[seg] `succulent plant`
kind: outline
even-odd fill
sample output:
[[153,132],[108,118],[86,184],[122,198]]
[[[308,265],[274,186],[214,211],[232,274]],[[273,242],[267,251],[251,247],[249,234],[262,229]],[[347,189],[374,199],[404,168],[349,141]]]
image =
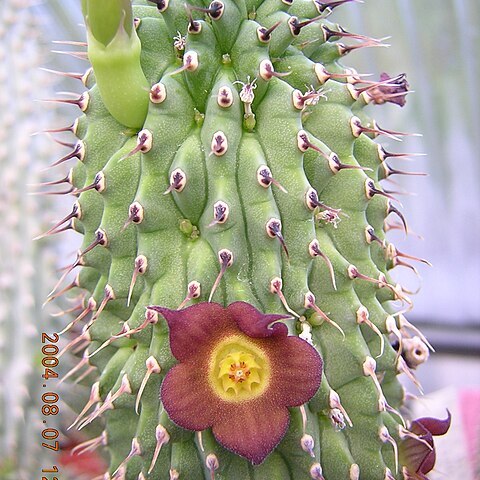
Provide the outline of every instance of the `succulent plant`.
[[[375,138],[383,135],[396,139],[405,133],[380,128],[370,115],[369,105],[405,104],[409,86],[405,76],[382,73],[377,82],[341,65],[344,56],[358,48],[380,46],[383,41],[350,32],[331,20],[330,13],[352,0],[277,0],[167,1],[91,0],[82,0],[92,70],[75,76],[88,87],[74,102],[83,113],[70,128],[79,140],[57,164],[78,159],[65,180],[76,199],[72,211],[47,233],[72,229],[84,236],[82,247],[53,290],[50,300],[70,290],[82,290],[81,312],[64,330],[74,331],[83,321],[83,329],[62,350],[84,346],[82,365],[96,370],[89,400],[73,424],[80,429],[96,421],[104,421],[104,433],[84,444],[87,451],[105,444],[112,460],[104,479],[375,479],[424,478],[432,467],[433,435],[447,431],[449,422],[421,419],[408,426],[403,416],[404,389],[397,378],[402,372],[417,384],[413,370],[428,357],[428,340],[404,317],[413,304],[407,291],[391,279],[390,270],[418,259],[399,250],[384,238],[389,229],[409,229],[394,194],[382,188],[380,181],[401,172],[390,161],[410,154],[387,151]],[[72,282],[65,280],[73,270],[79,272]]]

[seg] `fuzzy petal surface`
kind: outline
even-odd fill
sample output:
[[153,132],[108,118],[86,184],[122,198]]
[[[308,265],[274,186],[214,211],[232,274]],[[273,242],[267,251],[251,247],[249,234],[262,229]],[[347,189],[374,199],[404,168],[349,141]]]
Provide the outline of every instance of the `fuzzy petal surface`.
[[216,342],[218,338],[232,333],[238,330],[235,323],[230,316],[224,307],[216,303],[211,303],[203,302],[186,308],[181,310],[171,310],[163,307],[155,306],[150,306],[149,308],[161,314],[166,320],[169,327],[170,343],[170,347],[175,358],[181,362],[186,361],[194,357],[205,355],[205,351],[212,348],[212,342]]
[[227,307],[230,314],[240,329],[249,336],[255,338],[264,338],[274,336],[282,336],[286,337],[288,333],[288,329],[286,325],[278,321],[282,320],[290,317],[284,315],[266,314],[261,313],[253,306],[245,302],[234,302]]
[[188,362],[179,364],[170,369],[162,383],[161,392],[161,398],[163,405],[169,416],[177,425],[189,430],[200,431],[211,427],[214,419],[218,414],[218,400],[210,389],[205,388],[205,379],[199,370],[202,368],[192,362]]
[[279,443],[287,431],[289,420],[289,413],[287,408],[273,408],[265,411],[259,404],[256,408],[246,403],[235,407],[228,412],[213,426],[213,433],[218,442],[231,451],[246,458],[252,463],[256,465],[260,464]]

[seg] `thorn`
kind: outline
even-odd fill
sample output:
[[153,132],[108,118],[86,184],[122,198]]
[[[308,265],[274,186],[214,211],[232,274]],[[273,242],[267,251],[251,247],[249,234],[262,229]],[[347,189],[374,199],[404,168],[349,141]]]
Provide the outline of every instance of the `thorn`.
[[62,157],[54,163],[43,169],[40,171],[44,171],[59,165],[71,159],[76,158],[80,161],[84,161],[83,160],[85,153],[85,147],[83,142],[80,139],[76,144],[72,144],[60,143],[64,146],[67,146],[73,149],[71,152]]
[[319,201],[317,192],[313,188],[309,188],[306,193],[305,198],[305,202],[308,209],[313,211],[317,208],[322,208],[329,212],[337,217],[341,213],[341,209],[337,209],[330,207]]
[[407,135],[400,132],[395,132],[391,131],[383,130],[379,128],[374,128],[366,127],[362,126],[361,121],[357,116],[353,116],[350,121],[353,137],[359,137],[363,133],[368,133],[372,134],[376,136],[383,134],[392,139],[398,141],[402,141],[397,135]]
[[315,458],[314,445],[314,440],[312,436],[308,434],[304,434],[301,438],[300,443],[302,450],[309,454],[312,458]]
[[112,287],[108,284],[104,287],[104,297],[98,308],[96,312],[86,326],[88,330],[99,316],[109,301],[115,299],[115,294]]
[[333,390],[330,390],[329,399],[329,405],[331,409],[337,409],[341,411],[349,426],[353,428],[353,424],[350,418],[345,409],[341,403],[340,398],[337,392]]
[[122,161],[134,155],[139,152],[146,153],[151,150],[153,143],[153,136],[151,131],[147,129],[143,129],[138,133],[137,138],[137,145],[128,153],[122,157],[119,161]]
[[418,157],[425,156],[428,154],[422,153],[394,153],[386,151],[381,145],[378,145],[378,149],[380,161],[383,162],[387,159],[390,158],[399,158]]
[[234,259],[233,254],[229,249],[223,249],[218,252],[218,257],[221,268],[219,273],[213,285],[211,292],[209,296],[208,302],[211,302],[214,294],[227,268],[233,264]]
[[360,273],[354,265],[350,265],[347,269],[348,277],[353,280],[358,279],[364,280],[376,284],[380,288],[384,287],[389,288],[397,296],[397,292],[394,286],[390,284],[383,280],[376,279]]
[[94,311],[96,307],[96,302],[94,298],[90,297],[87,303],[87,305],[77,317],[71,322],[61,331],[58,334],[59,336],[63,334],[69,330],[77,323],[87,316],[90,312]]
[[210,155],[213,154],[218,157],[224,155],[228,149],[228,141],[225,133],[221,131],[218,131],[213,134],[211,144],[211,150]]
[[314,17],[300,22],[298,18],[294,16],[290,17],[288,21],[287,22],[291,32],[291,34],[295,37],[301,34],[301,29],[324,18],[323,15],[319,15],[321,16]]
[[363,365],[363,371],[365,376],[369,376],[373,381],[378,393],[379,397],[379,401],[378,405],[379,407],[379,411],[385,411],[387,403],[382,390],[378,379],[376,373],[376,364],[375,360],[371,357],[367,356]]
[[372,74],[359,74],[356,72],[352,73],[352,69],[344,69],[345,73],[333,73],[328,71],[322,63],[315,63],[314,68],[315,74],[320,84],[324,84],[326,82],[330,79],[338,80],[343,79],[349,79],[353,77],[359,81],[361,77],[370,76]]
[[138,224],[142,222],[144,217],[144,210],[142,205],[138,202],[133,202],[129,207],[129,215],[127,220],[123,226],[121,230],[123,232],[131,223]]
[[186,184],[186,175],[184,171],[178,168],[173,170],[170,176],[170,185],[164,193],[164,195],[170,193],[174,190],[180,193],[184,188]]
[[82,251],[78,254],[78,258],[83,258],[86,254],[93,250],[97,245],[104,246],[104,247],[108,245],[108,238],[104,230],[100,229],[100,228],[96,230],[95,235],[95,239]]
[[[74,385],[77,384],[78,384],[84,379],[91,373],[96,370],[98,368],[92,365],[88,367],[83,374],[78,377],[73,383]],[[84,351],[87,352],[88,348]]]
[[266,224],[266,229],[267,235],[271,238],[277,238],[279,241],[286,255],[287,261],[289,261],[289,253],[283,236],[281,230],[281,220],[274,218],[270,218]]
[[347,45],[340,43],[337,44],[340,55],[345,55],[355,50],[361,49],[361,48],[384,47],[386,48],[390,46],[389,44],[380,43],[372,39],[363,42],[355,45]]
[[54,44],[67,45],[79,46],[86,47],[88,46],[87,42],[80,41],[60,40],[52,40],[53,45]]
[[121,466],[118,470],[111,478],[111,480],[127,480],[126,473],[126,468],[123,466]]
[[227,203],[222,201],[217,201],[213,206],[213,219],[207,227],[211,227],[217,224],[222,224],[226,222],[229,216],[229,207]]
[[104,430],[101,435],[95,438],[88,440],[77,445],[71,450],[70,455],[82,455],[90,451],[95,450],[101,446],[107,446],[107,432]]
[[53,50],[50,52],[58,54],[67,55],[68,55],[78,59],[88,61],[88,56],[87,52],[77,51],[63,51]]
[[166,88],[164,84],[160,82],[158,82],[152,86],[149,93],[149,97],[151,102],[157,104],[163,103],[163,102],[166,98],[167,94],[166,92]]
[[397,325],[395,319],[392,315],[388,315],[385,322],[387,333],[392,334],[397,338],[399,346],[398,350],[396,354],[395,363],[397,363],[400,355],[403,350],[403,337],[401,332],[397,327]]
[[320,14],[326,12],[328,16],[331,12],[332,11],[337,7],[350,2],[363,3],[363,1],[361,0],[314,0],[315,5]]
[[[55,317],[55,318],[63,316],[67,314],[69,314],[79,310],[83,310],[83,301],[82,299],[82,303],[68,309],[53,313],[50,314],[51,317]],[[61,334],[59,333],[58,333],[59,335]]]
[[36,196],[58,195],[63,195],[74,194],[74,190],[73,186],[67,190],[62,191],[36,192],[30,192],[29,195]]
[[140,255],[135,258],[134,268],[130,285],[128,293],[127,302],[127,307],[131,306],[130,305],[131,298],[133,291],[138,275],[143,275],[146,271],[148,264],[147,258],[143,255]]
[[378,243],[381,248],[384,249],[386,248],[386,244],[385,240],[381,240],[375,233],[374,229],[371,225],[367,225],[365,229],[365,233],[366,241],[369,245],[374,241]]
[[86,404],[75,420],[67,429],[68,431],[75,426],[82,418],[89,409],[96,403],[101,401],[100,393],[99,395],[100,385],[98,381],[92,385],[88,402]]
[[315,90],[312,85],[304,94],[299,90],[293,90],[292,95],[292,102],[295,108],[299,110],[303,110],[307,106],[313,106],[317,104],[320,98],[324,98],[326,100],[327,98],[322,88]]
[[329,167],[332,171],[335,174],[344,169],[353,169],[365,171],[373,171],[370,167],[363,167],[359,165],[353,165],[341,163],[338,155],[333,152],[332,151],[328,157],[328,161]]
[[161,450],[162,446],[168,443],[170,439],[170,436],[164,426],[160,424],[156,428],[155,434],[156,438],[156,445],[151,463],[147,473],[148,475],[152,472],[154,468]]
[[307,421],[307,415],[305,405],[300,405],[299,409],[302,417],[302,429],[304,435],[306,433]]
[[398,456],[398,449],[397,444],[393,437],[390,434],[385,426],[381,426],[379,433],[380,440],[384,443],[390,443],[392,446],[394,451],[395,463],[395,473],[398,474],[398,465],[399,461]]
[[263,80],[268,81],[273,77],[281,78],[287,76],[291,74],[291,72],[284,72],[280,73],[275,71],[272,63],[269,59],[265,59],[260,62],[259,69],[259,75]]
[[208,8],[201,7],[192,5],[186,5],[187,10],[192,11],[198,11],[207,14],[212,20],[216,20],[220,19],[223,14],[224,10],[224,4],[220,1],[212,1]]
[[211,480],[215,480],[215,472],[219,467],[219,463],[218,459],[216,455],[212,453],[208,454],[205,460],[205,463],[207,468],[210,472]]
[[412,330],[415,334],[419,336],[423,342],[427,345],[432,352],[436,351],[421,331],[416,327],[408,321],[404,315],[400,314],[398,316],[400,327],[401,330],[408,329]]
[[113,404],[119,397],[125,393],[131,394],[132,392],[129,380],[127,374],[125,373],[122,378],[120,387],[113,395],[110,390],[106,398],[102,405],[97,409],[88,417],[84,421],[78,428],[78,430],[82,429],[89,424],[94,421],[97,417],[101,415],[106,411],[115,408]]
[[332,152],[328,154],[318,147],[312,143],[310,141],[307,134],[304,130],[300,130],[297,135],[297,145],[300,151],[304,152],[310,148],[317,152],[327,160],[329,167],[334,174],[338,173],[341,169],[356,169],[366,171],[372,171],[372,169],[368,167],[363,167],[356,165],[343,164],[336,153]]
[[282,291],[283,282],[282,281],[280,277],[275,277],[271,280],[270,285],[270,289],[271,293],[276,294],[278,295],[286,311],[288,312],[296,318],[300,318],[300,315],[299,315],[294,311],[290,308]]
[[391,195],[386,192],[375,187],[374,181],[372,179],[368,178],[367,178],[365,182],[365,190],[366,196],[369,200],[374,197],[372,196],[379,195],[380,195],[397,202],[401,205],[401,204],[398,199],[397,199]]
[[62,77],[74,78],[72,79],[83,81],[84,75],[86,74],[81,73],[65,72],[54,70],[46,68],[40,67],[40,70],[57,75],[64,76]]
[[309,252],[312,257],[316,257],[320,256],[324,260],[328,267],[332,283],[334,290],[337,290],[336,282],[335,277],[333,266],[329,258],[320,250],[320,246],[318,240],[314,239],[309,245]]
[[276,180],[272,176],[271,169],[270,171],[269,167],[264,165],[258,168],[257,173],[257,181],[262,187],[267,188],[272,184],[273,184],[283,192],[288,193],[286,189]]
[[257,30],[257,36],[261,43],[268,43],[271,39],[271,35],[276,28],[281,25],[282,21],[278,21],[270,27],[268,29],[264,27],[258,27]]
[[356,313],[357,324],[361,325],[362,324],[366,325],[373,330],[375,334],[379,337],[380,341],[380,353],[375,357],[378,358],[383,355],[384,351],[384,337],[378,328],[369,318],[369,313],[365,306],[361,306]]
[[71,194],[77,195],[83,192],[91,190],[95,190],[100,193],[101,193],[105,190],[106,186],[106,182],[105,175],[102,170],[95,175],[94,181],[90,184],[82,188],[78,189],[74,189]]
[[33,240],[38,240],[47,236],[53,233],[59,227],[70,220],[74,218],[78,218],[77,219],[81,217],[81,208],[79,203],[75,202],[70,213],[58,222],[46,232],[40,235],[35,237]]
[[71,348],[78,344],[83,342],[86,341],[90,342],[91,340],[89,333],[85,330],[86,331],[82,331],[82,334],[77,336],[66,345],[59,353],[57,358],[59,358]]
[[38,183],[28,184],[29,187],[41,187],[59,185],[65,183],[71,183],[71,172],[68,172],[70,173],[61,179],[52,181],[42,182]]
[[55,287],[49,295],[43,304],[42,307],[44,307],[53,300],[57,298],[73,288],[78,287],[78,280],[77,278],[68,285],[61,290],[55,293],[54,293],[58,286],[65,277],[63,274],[60,280],[60,281]]
[[32,133],[31,136],[35,136],[40,134],[43,133],[47,133],[51,134],[52,133],[63,133],[70,132],[75,134],[77,124],[75,121],[74,123],[68,126],[58,128],[41,130],[42,131],[37,131]]
[[129,327],[127,321],[123,323],[122,328],[118,334],[114,335],[113,335],[102,343],[97,349],[87,355],[87,358],[91,358],[98,353],[107,347],[119,338],[121,338],[125,333],[129,331]]
[[345,341],[345,334],[343,330],[336,322],[332,320],[316,305],[315,301],[315,297],[312,292],[307,292],[305,295],[305,301],[304,305],[306,309],[310,308],[314,310],[328,323],[337,329],[342,335]]
[[119,338],[128,337],[145,329],[147,326],[157,324],[158,322],[158,313],[152,310],[147,307],[144,321],[137,327],[133,329],[129,329],[127,322],[123,323],[127,330],[117,335],[112,336],[117,339]]
[[397,257],[402,257],[406,258],[423,263],[429,266],[430,267],[432,267],[432,264],[426,260],[419,257],[418,257],[404,253],[400,251],[391,243],[387,246],[387,250],[388,258],[393,259]]
[[405,373],[407,376],[417,388],[423,396],[424,392],[421,384],[412,371],[408,366],[403,358],[404,357],[399,356],[397,362],[397,369],[399,373]]
[[177,310],[179,310],[183,309],[188,302],[193,299],[199,298],[201,294],[201,287],[200,283],[194,280],[190,282],[189,283],[187,287],[187,294],[183,301],[181,303],[177,308]]
[[182,66],[167,75],[171,76],[179,73],[185,71],[196,71],[199,65],[198,56],[197,52],[193,51],[189,51],[184,54],[183,59],[183,66]]
[[140,386],[136,397],[135,406],[135,411],[138,415],[139,409],[140,402],[143,392],[150,377],[152,373],[158,374],[161,372],[161,368],[158,362],[154,356],[149,356],[146,361],[146,367],[147,369]]
[[[313,464],[312,464],[309,471],[310,475],[310,477],[314,480],[325,480],[322,469],[320,463],[315,463]],[[343,1],[347,1],[349,0],[345,0]]]
[[338,25],[338,31],[333,30],[329,28],[326,24],[322,24],[321,28],[324,34],[324,41],[330,41],[331,38],[337,37],[342,38],[346,38],[363,41],[367,43],[378,44],[378,46],[382,46],[382,42],[386,39],[376,39],[359,34],[350,33]]
[[142,452],[138,438],[134,437],[132,440],[131,447],[130,451],[127,456],[120,464],[118,468],[113,472],[113,476],[115,477],[115,476],[120,470],[126,466],[129,460],[135,456],[139,456],[143,453]]
[[81,369],[86,365],[88,365],[88,358],[84,353],[83,357],[78,364],[71,369],[68,373],[64,375],[60,381],[59,380],[58,385],[60,385],[71,376]]
[[408,226],[406,220],[404,216],[395,206],[390,203],[392,202],[388,202],[387,205],[387,215],[391,214],[392,213],[396,214],[400,219],[403,225],[404,230],[406,235],[408,235],[409,231]]
[[39,101],[50,103],[56,103],[73,105],[77,106],[83,113],[87,110],[90,98],[88,92],[83,92],[78,98],[72,99],[43,99]]

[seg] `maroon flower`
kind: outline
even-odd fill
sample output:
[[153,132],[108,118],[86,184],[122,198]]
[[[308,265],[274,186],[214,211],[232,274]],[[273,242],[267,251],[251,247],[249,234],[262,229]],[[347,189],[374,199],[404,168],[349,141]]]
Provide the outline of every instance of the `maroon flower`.
[[375,104],[383,104],[387,102],[393,103],[403,107],[406,103],[406,99],[409,89],[409,84],[404,73],[392,78],[385,72],[380,75],[380,82],[375,86],[369,87],[366,89],[367,93],[371,98]]
[[400,453],[402,464],[406,466],[405,478],[413,480],[427,479],[426,474],[432,470],[435,464],[436,457],[433,436],[444,435],[449,429],[451,422],[451,416],[449,411],[446,420],[441,420],[433,418],[422,418],[412,421],[409,431],[414,435],[405,437],[400,444]]
[[315,348],[296,336],[288,336],[287,326],[279,321],[287,317],[280,315],[264,315],[248,303],[235,301],[226,308],[218,304],[203,302],[178,311],[156,306],[147,307],[162,314],[169,325],[170,345],[173,354],[179,362],[167,374],[161,387],[161,400],[172,421],[186,429],[199,431],[211,428],[217,441],[231,451],[248,459],[254,464],[260,464],[282,439],[289,425],[289,412],[287,407],[299,406],[308,401],[317,391],[321,382],[322,361]]

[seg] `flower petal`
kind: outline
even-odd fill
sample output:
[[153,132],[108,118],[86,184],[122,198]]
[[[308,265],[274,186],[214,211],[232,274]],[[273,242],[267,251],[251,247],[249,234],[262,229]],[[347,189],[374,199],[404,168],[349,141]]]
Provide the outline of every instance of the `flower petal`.
[[408,437],[402,442],[400,447],[402,459],[410,472],[421,473],[428,473],[434,466],[436,457],[433,442],[433,437],[429,434],[421,436],[422,440],[430,445],[431,449],[427,447],[427,445],[413,438]]
[[212,430],[217,441],[229,450],[236,454],[244,457],[256,465],[260,464],[279,443],[287,431],[289,420],[289,411],[285,408],[276,408],[263,402],[247,402],[230,407],[228,413],[222,417],[222,420],[215,424]]
[[200,358],[205,354],[204,349],[212,347],[214,342],[231,333],[237,331],[235,323],[231,318],[226,308],[216,303],[201,302],[181,310],[172,310],[158,306],[149,306],[148,308],[160,313],[166,320],[169,327],[170,343],[170,347],[175,358],[180,361],[186,361],[191,358],[195,357]]
[[198,431],[210,428],[213,420],[217,414],[218,399],[213,397],[213,392],[206,385],[205,376],[198,375],[198,370],[202,367],[192,362],[187,362],[175,366],[170,369],[162,382],[160,398],[171,420],[178,425],[186,429]]
[[272,372],[272,382],[266,394],[273,396],[277,405],[288,406],[298,406],[309,401],[317,391],[321,383],[322,369],[322,360],[316,349],[305,341],[295,336],[290,336],[280,341],[265,342],[264,346],[271,364]]
[[451,423],[451,414],[447,409],[447,418],[443,420],[427,417],[417,419],[412,422],[412,429],[419,424],[425,429],[433,435],[437,436],[446,434],[450,427]]
[[227,308],[229,313],[242,331],[249,336],[255,338],[264,338],[274,336],[287,336],[288,332],[288,327],[284,324],[279,322],[279,320],[290,318],[289,316],[272,314],[263,314],[251,305],[245,302],[233,302]]

